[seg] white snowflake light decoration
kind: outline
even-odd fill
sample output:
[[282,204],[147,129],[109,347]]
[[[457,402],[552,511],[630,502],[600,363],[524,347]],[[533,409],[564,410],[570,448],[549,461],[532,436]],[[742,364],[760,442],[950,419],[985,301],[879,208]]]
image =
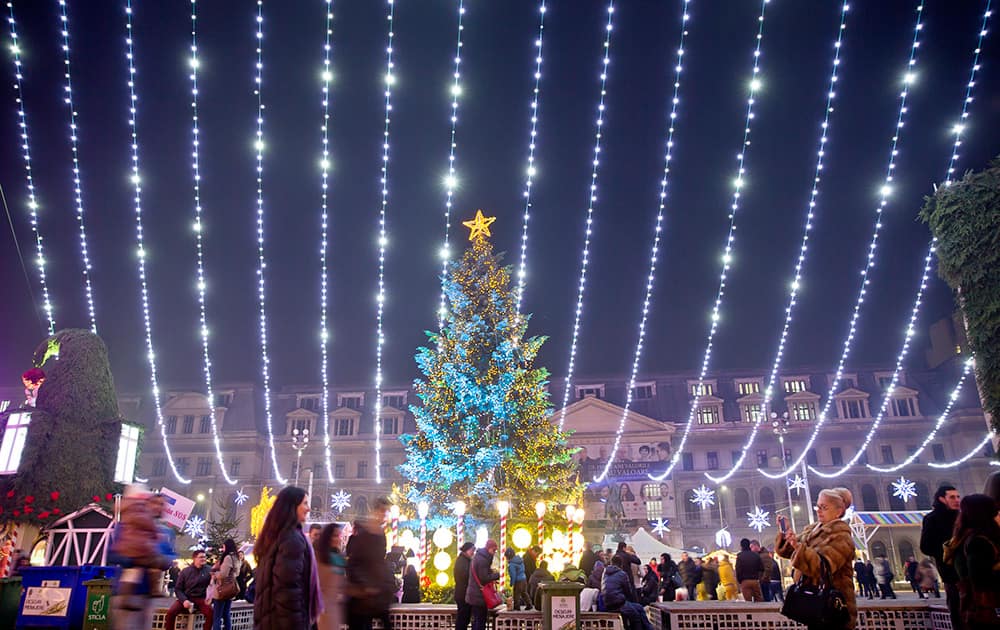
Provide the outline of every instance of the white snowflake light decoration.
[[341,490],[331,496],[331,509],[336,510],[338,514],[342,512],[350,506],[351,494],[343,490]]
[[197,540],[202,539],[205,535],[205,530],[206,522],[204,518],[194,515],[187,520],[184,526],[184,533],[192,538]]
[[249,497],[245,492],[241,489],[236,492],[234,499],[234,503],[239,506],[244,505],[247,501]]
[[724,548],[728,549],[732,544],[732,536],[728,529],[725,528],[718,530],[715,534],[716,545],[720,548]]
[[748,524],[750,528],[755,529],[758,533],[762,532],[765,528],[770,527],[769,516],[769,511],[763,511],[759,506],[755,506],[754,511],[747,513],[748,519]]
[[904,503],[910,499],[917,496],[915,485],[915,483],[901,476],[897,481],[892,482],[893,492],[893,496],[901,499]]
[[704,509],[715,504],[715,491],[708,488],[703,484],[700,487],[693,489],[694,496],[689,500],[693,503],[699,505],[701,509]]
[[657,535],[662,539],[663,534],[671,531],[669,528],[669,519],[665,519],[661,518],[653,522],[652,532]]
[[798,496],[799,491],[805,491],[806,487],[806,480],[797,473],[793,478],[787,480],[789,490],[794,490]]

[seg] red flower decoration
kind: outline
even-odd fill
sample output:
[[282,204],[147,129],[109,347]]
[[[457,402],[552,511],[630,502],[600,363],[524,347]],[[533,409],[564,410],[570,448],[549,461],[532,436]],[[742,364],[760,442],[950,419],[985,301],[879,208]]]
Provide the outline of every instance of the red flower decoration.
[[33,512],[33,508],[29,505],[26,505],[24,508],[24,513],[27,514],[31,513]]
[[7,492],[6,496],[9,500],[9,498],[13,498],[15,494],[15,490],[11,490]]
[[59,498],[60,494],[58,491],[54,491],[50,493],[50,497],[52,501],[57,501]]
[[38,513],[38,518],[42,519],[46,519],[50,516],[50,512],[46,511],[45,511]]
[[96,502],[100,502],[101,499],[100,498],[98,495],[94,495],[92,498],[92,499],[96,504]]
[[13,513],[14,516],[16,517],[20,516],[20,511],[18,510],[14,510]]
[[111,501],[113,500],[113,494],[111,493],[107,493],[105,496],[105,500],[110,502]]
[[58,508],[54,508],[51,510],[54,515],[57,515],[61,513],[61,510]]
[[30,504],[34,502],[34,496],[30,495],[26,495],[28,496],[25,496],[24,501],[26,504]]

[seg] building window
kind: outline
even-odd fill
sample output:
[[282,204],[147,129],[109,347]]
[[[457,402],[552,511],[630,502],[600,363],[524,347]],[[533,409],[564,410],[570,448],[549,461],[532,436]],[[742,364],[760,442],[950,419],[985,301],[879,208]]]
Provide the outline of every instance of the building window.
[[834,466],[843,466],[843,458],[842,451],[840,447],[831,447],[831,461]]
[[704,425],[720,424],[720,415],[718,406],[712,405],[713,406],[700,407],[697,412],[698,423]]
[[653,398],[655,393],[653,384],[649,383],[647,384],[640,384],[635,386],[632,391],[634,400],[648,400]]
[[882,460],[884,464],[894,464],[894,457],[893,452],[892,445],[882,445],[881,448]]
[[862,506],[864,511],[879,511],[880,509],[878,498],[874,487],[869,484],[863,485],[861,490],[862,498]]
[[186,415],[183,419],[183,423],[182,432],[185,434],[192,434],[194,430],[194,425],[195,417],[192,415]]
[[311,411],[317,411],[319,408],[319,396],[310,396],[308,397],[300,397],[299,407]]
[[707,452],[707,468],[710,470],[719,470],[719,458],[717,452]]
[[177,473],[181,476],[185,476],[189,467],[190,460],[186,457],[182,457],[175,460],[175,466]]
[[689,453],[682,453],[682,469],[685,471],[694,471],[694,465],[693,454]]
[[123,423],[120,436],[119,445],[116,461],[114,481],[125,484],[131,484],[134,480],[139,443],[142,430],[138,425]]
[[399,433],[400,424],[398,416],[387,417],[381,418],[382,433],[386,435],[398,435]]
[[789,393],[789,394],[802,392],[808,389],[806,380],[803,378],[790,378],[786,379],[783,379],[783,386],[785,393]]
[[203,434],[209,433],[211,430],[211,416],[205,415],[201,417],[199,432]]
[[655,521],[663,517],[662,501],[658,498],[654,499],[648,500],[645,503],[647,518],[646,520]]
[[157,477],[165,476],[167,468],[167,460],[164,458],[159,458],[154,461],[152,472],[152,476]]
[[211,474],[211,457],[199,457],[197,462],[196,475],[199,476],[207,476]]
[[360,409],[363,405],[363,394],[345,394],[341,395],[338,395],[339,407],[344,407],[356,410]]
[[295,435],[294,431],[298,431],[300,435],[305,434],[305,432],[313,433],[312,420],[311,418],[292,418],[289,423],[289,434]]
[[860,465],[867,466],[869,463],[869,458],[867,450],[865,450],[861,455],[859,462]]
[[698,504],[692,501],[695,497],[694,490],[688,490],[684,496],[684,505],[685,519],[687,523],[696,525],[701,523],[701,510]]
[[366,479],[368,474],[368,463],[365,459],[358,462],[357,469],[357,479]]
[[379,467],[380,475],[382,479],[387,479],[391,477],[391,473],[394,468],[390,461],[383,461]]
[[765,449],[759,449],[756,454],[757,466],[761,468],[768,468],[768,451]]
[[714,395],[714,384],[712,383],[703,382],[702,384],[696,383],[691,384],[691,395],[695,397],[712,396]]
[[912,397],[893,399],[891,407],[892,415],[896,417],[911,417],[917,415],[915,402]]
[[742,456],[742,451],[738,450],[732,450],[731,453],[732,466],[736,466]]
[[0,447],[0,474],[12,474],[18,471],[31,417],[31,413],[18,413],[8,416],[7,424]]
[[233,398],[233,393],[222,393],[220,394],[216,394],[215,399],[215,403],[217,407],[225,407],[227,408],[231,406]]
[[758,403],[748,404],[742,405],[743,419],[748,422],[753,422],[755,423],[761,420],[763,416],[762,411],[762,405]]
[[604,399],[604,385],[590,385],[586,386],[577,386],[577,399],[583,399],[588,397],[592,397],[600,399]]
[[760,381],[737,381],[737,390],[740,395],[746,395],[760,393]]
[[944,462],[946,459],[945,451],[943,445],[944,444],[932,444],[932,455],[935,462]]
[[814,466],[818,466],[818,456],[816,451],[814,448],[810,448],[807,452],[806,459],[807,465]]
[[166,418],[165,427],[165,433],[170,434],[175,434],[177,429],[177,416],[170,416]]
[[792,415],[795,420],[804,421],[808,421],[815,420],[816,414],[815,404],[811,402],[795,402],[791,404],[792,410]]
[[354,419],[350,418],[334,418],[334,436],[350,436],[354,435]]
[[234,478],[239,476],[240,472],[241,462],[240,458],[231,458],[230,462],[229,471],[229,476]]
[[917,456],[915,456],[918,450],[918,447],[914,445],[909,445],[906,447],[907,453],[907,458],[914,456],[914,457],[911,463],[919,464],[921,459]]
[[388,394],[382,396],[382,407],[390,407],[402,410],[405,406],[405,394]]
[[340,460],[335,462],[334,469],[334,475],[336,479],[340,479],[346,476],[346,465],[344,461]]
[[879,387],[884,390],[890,386],[892,382],[892,378],[891,374],[887,375],[880,375],[876,376]]
[[867,417],[862,400],[845,400],[841,402],[841,407],[842,417],[846,419],[857,419]]

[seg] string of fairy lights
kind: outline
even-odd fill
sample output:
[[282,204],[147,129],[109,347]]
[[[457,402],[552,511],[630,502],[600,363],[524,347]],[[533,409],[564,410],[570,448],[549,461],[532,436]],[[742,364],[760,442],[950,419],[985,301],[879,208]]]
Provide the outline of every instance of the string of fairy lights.
[[530,106],[530,125],[527,163],[525,173],[525,186],[523,191],[524,205],[520,246],[520,258],[515,295],[515,309],[516,317],[520,318],[521,309],[526,279],[526,270],[528,246],[529,223],[532,205],[531,199],[533,181],[536,174],[535,155],[538,131],[540,86],[542,73],[544,24],[547,7],[545,0],[541,0],[538,10],[539,16],[538,34],[534,42],[534,47],[536,52],[534,72],[533,76],[534,82]]
[[[929,462],[927,466],[937,469],[946,469],[958,467],[979,454],[996,438],[996,432],[991,430],[987,432],[983,440],[959,458],[948,462]],[[1000,465],[996,460],[990,462],[991,466]]]
[[29,221],[35,242],[35,260],[39,285],[41,289],[43,306],[48,325],[48,335],[55,334],[55,318],[48,285],[42,233],[39,224],[39,207],[33,175],[28,122],[24,102],[22,63],[13,3],[7,2],[9,14],[8,19],[15,79],[14,87],[18,118],[18,124],[25,174],[26,192],[28,199]]
[[278,462],[274,438],[270,384],[270,359],[268,345],[268,326],[266,306],[265,275],[266,266],[265,251],[265,215],[263,185],[264,117],[265,107],[262,94],[263,70],[263,0],[257,0],[256,22],[256,36],[254,91],[257,102],[257,110],[255,135],[256,181],[256,203],[257,269],[256,275],[259,313],[259,335],[261,358],[261,372],[264,402],[265,421],[268,433],[268,442],[275,480],[283,484],[288,482],[282,475]]
[[690,17],[690,0],[683,0],[679,41],[676,51],[673,89],[668,117],[668,129],[665,147],[664,166],[659,188],[658,203],[653,232],[653,243],[650,251],[644,299],[642,306],[637,338],[626,395],[626,401],[620,417],[611,452],[607,462],[599,475],[593,481],[599,483],[607,477],[618,452],[625,425],[633,399],[645,339],[647,322],[651,304],[663,222],[665,212],[671,163],[673,158],[674,138],[680,100],[680,82],[685,52],[685,45]]
[[381,484],[381,418],[383,373],[382,364],[384,339],[383,322],[385,295],[384,275],[387,240],[388,179],[390,158],[390,129],[392,109],[392,87],[395,82],[393,55],[394,25],[393,21],[395,8],[394,0],[387,0],[387,29],[385,85],[384,96],[384,119],[381,166],[378,253],[378,286],[376,314],[375,436],[376,482]]
[[438,330],[443,329],[446,317],[446,298],[444,288],[444,283],[450,257],[450,230],[451,214],[455,189],[457,185],[457,179],[455,166],[457,146],[456,140],[460,97],[462,92],[461,81],[461,70],[464,26],[463,21],[465,11],[464,0],[458,0],[458,14],[457,37],[454,60],[453,79],[451,88],[450,121],[450,138],[448,164],[448,173],[444,180],[446,192],[444,219],[444,239],[441,251],[442,265],[438,315]]
[[77,111],[74,104],[73,94],[71,56],[68,13],[66,0],[59,0],[60,16],[60,31],[64,56],[64,101],[69,110],[69,133],[72,162],[74,200],[80,241],[80,249],[87,307],[92,333],[97,333],[96,311],[91,278],[92,267],[89,252],[82,187],[82,178],[79,155],[79,131],[77,119]]
[[325,30],[323,50],[322,91],[321,157],[320,162],[321,184],[320,233],[320,344],[321,364],[320,368],[322,385],[320,407],[324,421],[324,464],[328,481],[332,483],[334,479],[331,463],[331,451],[329,401],[329,355],[328,304],[328,229],[329,223],[328,200],[330,160],[329,141],[330,109],[330,84],[332,80],[331,58],[332,50],[332,0],[325,0]]
[[[747,108],[744,122],[743,137],[739,152],[736,156],[737,168],[729,215],[729,226],[725,243],[718,289],[712,311],[710,329],[694,394],[699,394],[704,390],[705,380],[709,369],[715,336],[721,317],[720,312],[731,262],[735,238],[736,223],[746,172],[746,156],[750,148],[750,137],[757,92],[761,89],[760,70],[766,8],[770,0],[761,0],[758,20],[758,28],[755,40],[751,77],[748,88]],[[648,475],[652,479],[658,481],[665,479],[672,471],[680,460],[698,410],[699,396],[695,395],[692,399],[688,417],[682,435],[681,440],[664,472],[659,475]]]
[[[178,469],[168,444],[162,410],[157,372],[157,364],[153,341],[151,311],[146,269],[145,231],[143,224],[142,193],[137,126],[137,116],[138,98],[136,92],[136,72],[133,36],[133,12],[131,0],[126,0],[125,12],[126,20],[126,49],[125,53],[128,69],[127,83],[129,100],[128,113],[128,122],[131,138],[131,181],[133,185],[138,271],[147,356],[154,409],[168,463],[176,480],[182,484],[189,484],[192,480],[184,477]],[[65,3],[61,1],[60,4],[65,11]],[[69,28],[64,20],[64,28]],[[68,37],[64,30],[64,38]]]
[[191,0],[191,23],[190,68],[192,123],[192,168],[195,217],[193,227],[196,244],[196,282],[198,293],[199,319],[199,328],[202,350],[203,374],[214,448],[219,469],[226,483],[233,486],[237,482],[229,476],[225,464],[215,413],[215,397],[213,389],[212,366],[209,345],[209,333],[206,300],[206,285],[203,249],[203,211],[201,197],[200,140],[201,139],[198,112],[198,72],[200,64],[198,53],[197,34],[197,0]]
[[[831,116],[834,111],[834,104],[841,63],[841,56],[850,4],[845,1],[841,6],[836,39],[833,45],[834,53],[827,88],[826,99],[812,180],[812,184],[805,210],[804,226],[789,292],[782,328],[759,410],[756,415],[748,442],[752,443],[762,422],[767,416],[768,405],[772,397],[782,362],[800,287],[801,287],[808,245],[816,214],[829,135]],[[722,483],[738,471],[744,461],[750,445],[741,450],[741,455],[727,472],[719,476],[707,475],[709,479],[715,483]],[[761,472],[767,476],[772,476],[766,471]]]
[[597,187],[605,111],[605,104],[607,81],[610,63],[610,50],[614,13],[614,1],[607,5],[607,19],[603,49],[603,56],[599,75],[600,87],[595,128],[595,137],[588,200],[588,207],[586,212],[584,244],[580,267],[569,360],[564,383],[563,399],[558,426],[562,430],[566,417],[576,360],[577,349],[583,309],[587,272],[589,262],[594,208],[597,200]]

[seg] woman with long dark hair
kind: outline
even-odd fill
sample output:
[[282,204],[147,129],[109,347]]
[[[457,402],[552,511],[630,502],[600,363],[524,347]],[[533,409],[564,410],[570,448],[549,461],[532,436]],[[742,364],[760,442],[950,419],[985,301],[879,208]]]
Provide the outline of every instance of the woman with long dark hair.
[[[239,590],[235,583],[241,567],[236,545],[233,539],[227,538],[223,544],[222,554],[216,566],[212,570],[212,580],[215,586],[216,594],[212,601],[213,613],[213,621],[212,630],[232,630],[230,612],[232,601]],[[228,595],[223,589],[234,590],[234,594]]]
[[258,565],[255,576],[254,624],[255,630],[309,630],[322,612],[318,573],[312,547],[301,530],[309,512],[308,496],[302,488],[288,486],[281,490],[267,516],[255,543],[254,550]]
[[346,560],[340,551],[342,526],[332,522],[324,527],[314,545],[314,552],[317,560],[320,588],[325,609],[317,621],[317,630],[339,630],[344,621],[343,609],[345,596],[344,592],[346,571]]
[[953,538],[945,544],[944,561],[953,564],[958,575],[959,607],[961,617],[969,630],[978,630],[1000,626],[1000,525],[997,521],[998,509],[996,501],[990,495],[972,494],[962,498]]

